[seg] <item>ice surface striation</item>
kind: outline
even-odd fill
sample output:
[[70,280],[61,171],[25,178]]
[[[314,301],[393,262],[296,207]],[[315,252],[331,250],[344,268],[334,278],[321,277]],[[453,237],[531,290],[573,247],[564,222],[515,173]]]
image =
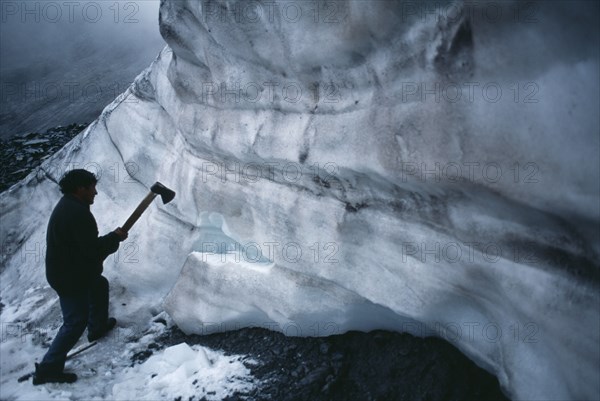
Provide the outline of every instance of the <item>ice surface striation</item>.
[[[43,324],[48,306],[37,298],[51,296],[43,274],[43,249],[46,221],[59,196],[55,183],[69,166],[89,167],[101,174],[94,211],[103,232],[122,224],[153,183],[158,180],[178,192],[174,201],[164,206],[157,200],[133,229],[118,254],[104,262],[114,301],[123,322],[142,323],[164,308],[186,333],[204,333],[258,325],[300,336],[322,336],[350,330],[392,329],[445,337],[476,362],[496,375],[507,394],[514,399],[593,399],[599,397],[599,204],[598,49],[597,4],[546,2],[530,9],[519,3],[426,3],[360,0],[323,2],[163,1],[160,8],[160,31],[168,45],[147,70],[84,132],[30,176],[0,196],[2,254],[2,321],[25,319]],[[35,289],[24,296],[23,282]]]

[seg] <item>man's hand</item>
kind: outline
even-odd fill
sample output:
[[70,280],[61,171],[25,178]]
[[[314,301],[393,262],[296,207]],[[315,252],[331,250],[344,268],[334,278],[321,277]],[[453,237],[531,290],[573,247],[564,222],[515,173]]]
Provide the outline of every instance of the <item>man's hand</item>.
[[121,242],[128,238],[128,232],[119,227],[120,228],[115,229],[114,232],[119,237],[119,241],[121,241]]

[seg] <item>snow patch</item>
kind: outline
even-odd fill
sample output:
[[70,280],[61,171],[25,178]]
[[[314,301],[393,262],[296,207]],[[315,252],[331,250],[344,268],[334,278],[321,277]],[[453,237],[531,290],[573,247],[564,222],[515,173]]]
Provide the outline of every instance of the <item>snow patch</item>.
[[237,393],[244,393],[253,389],[255,384],[249,370],[243,363],[244,357],[239,355],[227,356],[222,353],[198,345],[190,346],[184,342],[168,348],[153,356],[143,363],[127,369],[123,373],[123,379],[114,385],[112,391],[112,398],[116,400],[145,400],[168,399],[189,399],[193,397],[210,400],[219,400]]

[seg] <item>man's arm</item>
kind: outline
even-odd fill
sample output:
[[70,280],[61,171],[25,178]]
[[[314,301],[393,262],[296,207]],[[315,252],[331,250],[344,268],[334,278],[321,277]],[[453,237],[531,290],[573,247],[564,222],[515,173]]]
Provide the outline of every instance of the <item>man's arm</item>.
[[124,241],[128,237],[128,233],[119,227],[105,236],[98,237],[98,252],[99,260],[102,261],[111,254],[117,251],[120,242]]
[[107,256],[117,251],[120,242],[127,238],[127,234],[118,229],[103,236],[98,236],[98,231],[96,221],[90,212],[76,221],[77,223],[72,234],[77,245],[78,251],[76,257],[84,263],[89,265],[96,266],[102,263]]

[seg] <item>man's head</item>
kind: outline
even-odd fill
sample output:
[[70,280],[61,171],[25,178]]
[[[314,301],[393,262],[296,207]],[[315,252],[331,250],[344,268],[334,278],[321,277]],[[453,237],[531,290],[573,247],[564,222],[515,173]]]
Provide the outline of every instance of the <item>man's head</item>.
[[84,169],[74,169],[64,174],[59,183],[60,189],[63,194],[70,194],[88,204],[93,204],[95,195],[97,194],[95,186],[98,180],[94,174]]

